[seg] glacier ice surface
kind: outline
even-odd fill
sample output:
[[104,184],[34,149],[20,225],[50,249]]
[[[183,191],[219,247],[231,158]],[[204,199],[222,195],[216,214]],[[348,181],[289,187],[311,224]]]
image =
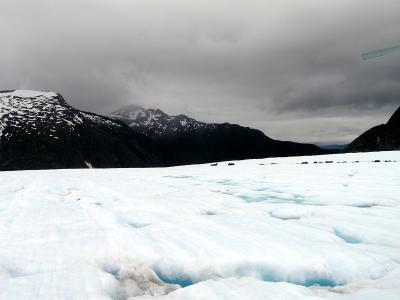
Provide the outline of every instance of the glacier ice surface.
[[313,164],[315,157],[299,157],[238,161],[232,166],[222,163],[215,167],[204,165],[149,169],[98,169],[0,172],[0,299],[341,299],[345,300],[368,299],[400,299],[400,162],[400,151],[388,152],[330,155],[318,157],[318,161],[360,161],[356,164]]

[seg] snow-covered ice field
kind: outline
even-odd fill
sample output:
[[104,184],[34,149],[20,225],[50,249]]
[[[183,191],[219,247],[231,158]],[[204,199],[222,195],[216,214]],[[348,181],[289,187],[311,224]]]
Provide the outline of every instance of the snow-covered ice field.
[[[136,299],[324,299],[400,299],[400,152],[373,153],[285,158],[239,161],[234,167],[221,162],[217,167],[203,165],[156,169],[100,169],[0,172],[0,299],[128,299],[132,297]],[[313,161],[329,161],[334,163],[313,164]]]

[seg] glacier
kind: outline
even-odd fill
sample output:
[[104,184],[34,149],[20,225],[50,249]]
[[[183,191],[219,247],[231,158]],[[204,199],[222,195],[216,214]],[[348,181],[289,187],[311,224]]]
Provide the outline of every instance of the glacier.
[[309,299],[363,300],[368,299],[400,299],[400,151],[344,154],[235,161],[233,167],[224,162],[212,167],[208,164],[165,168],[131,169],[85,169],[0,172],[0,299]]

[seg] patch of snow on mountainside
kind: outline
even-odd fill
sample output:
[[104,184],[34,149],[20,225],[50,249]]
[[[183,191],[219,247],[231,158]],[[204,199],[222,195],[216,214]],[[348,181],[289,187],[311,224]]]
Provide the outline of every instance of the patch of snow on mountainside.
[[42,96],[47,98],[51,98],[57,96],[57,93],[51,92],[47,92],[31,90],[11,90],[7,91],[0,91],[1,94],[4,95],[11,95],[15,97],[28,97],[26,98],[33,97],[38,97]]
[[340,300],[397,299],[400,294],[400,231],[400,172],[400,151],[236,161],[234,166],[225,163],[154,169],[103,169],[0,172],[0,299],[134,299],[262,299],[336,299]]
[[38,122],[43,122],[49,114],[51,118],[56,114],[63,115],[67,108],[61,105],[57,94],[50,92],[44,92],[25,90],[13,90],[11,91],[4,91],[0,92],[0,138],[3,134],[4,129],[8,126],[15,128],[31,127],[34,130]]

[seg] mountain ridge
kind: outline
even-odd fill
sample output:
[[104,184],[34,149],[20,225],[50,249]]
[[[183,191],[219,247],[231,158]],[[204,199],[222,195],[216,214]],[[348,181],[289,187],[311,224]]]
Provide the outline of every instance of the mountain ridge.
[[179,114],[174,116],[169,115],[160,109],[152,108],[148,109],[135,105],[128,105],[108,115],[111,118],[122,121],[136,131],[149,136],[158,136],[178,134],[181,132],[188,132],[202,128],[208,127],[212,128],[216,127],[214,123],[207,123],[198,121],[195,119],[187,116],[183,114]]
[[160,164],[153,152],[151,141],[143,135],[132,132],[126,124],[97,114],[78,110],[69,105],[61,95],[53,92],[43,92],[27,90],[8,90],[0,92],[0,170],[68,168],[107,167],[140,167],[155,166]]
[[187,164],[205,163],[209,162],[260,158],[276,156],[312,155],[329,153],[314,145],[275,140],[269,137],[259,130],[228,123],[205,123],[181,114],[176,116],[171,116],[158,109],[147,109],[135,106],[127,106],[110,114],[110,117],[124,122],[137,132],[145,134],[154,140],[158,148],[163,150],[160,154],[161,160],[168,166]]
[[400,150],[400,106],[393,114],[389,119],[387,123],[375,126],[368,130],[352,141],[346,149],[346,152],[360,152],[377,151],[381,151]]
[[276,140],[272,139],[259,130],[228,123],[210,123],[201,122],[182,114],[172,117],[158,109],[147,110],[137,106],[130,106],[108,116],[103,116],[75,109],[59,93],[24,90],[0,90],[0,170],[71,168],[157,167],[207,163],[219,161],[238,160],[282,156],[314,155],[328,153],[315,145]]

